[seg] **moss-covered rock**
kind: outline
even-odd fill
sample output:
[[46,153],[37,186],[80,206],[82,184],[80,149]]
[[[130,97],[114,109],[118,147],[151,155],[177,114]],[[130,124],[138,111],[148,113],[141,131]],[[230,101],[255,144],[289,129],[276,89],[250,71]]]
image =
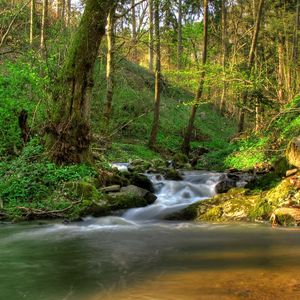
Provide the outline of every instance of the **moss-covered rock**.
[[134,185],[138,187],[142,188],[151,192],[152,193],[154,193],[154,187],[150,179],[145,175],[138,173],[135,172],[131,173],[127,172],[129,173],[124,173],[124,176],[127,178],[131,185]]
[[185,154],[181,153],[177,153],[173,156],[172,161],[175,168],[183,168],[185,164],[189,163],[189,159],[188,158]]
[[97,201],[101,198],[101,194],[96,188],[94,185],[88,182],[82,181],[71,181],[73,182],[69,182],[65,183],[64,188],[65,191],[74,195],[78,198],[80,199],[87,200],[92,200]]
[[292,208],[284,207],[275,210],[271,217],[271,222],[272,220],[273,224],[278,224],[284,226],[298,226],[300,223],[300,209],[298,208]]
[[274,169],[274,173],[278,176],[283,176],[287,173],[286,172],[290,167],[290,165],[286,157],[280,157],[275,161],[273,165]]
[[283,225],[300,224],[300,208],[297,212],[294,207],[287,207],[294,205],[299,205],[300,201],[300,178],[294,177],[285,179],[281,181],[274,187],[266,191],[251,190],[243,188],[233,188],[226,193],[217,195],[212,198],[198,202],[189,206],[180,212],[168,217],[168,219],[204,221],[224,222],[225,221],[269,221],[271,216],[277,220],[277,223]]
[[286,156],[289,163],[294,166],[298,168],[300,168],[300,137],[295,137],[289,144],[286,151]]
[[176,181],[183,180],[183,176],[182,176],[181,172],[175,169],[167,169],[165,175],[165,179],[170,180],[174,180]]

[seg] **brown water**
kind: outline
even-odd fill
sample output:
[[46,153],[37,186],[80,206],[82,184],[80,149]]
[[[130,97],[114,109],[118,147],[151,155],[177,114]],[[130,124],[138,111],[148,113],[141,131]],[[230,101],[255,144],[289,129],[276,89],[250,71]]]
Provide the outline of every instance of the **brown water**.
[[205,299],[300,299],[300,231],[296,229],[283,229],[260,225],[223,225],[162,222],[138,224],[132,224],[121,218],[109,217],[101,219],[90,219],[83,223],[67,225],[48,225],[44,226],[30,225],[1,225],[0,232],[0,299],[60,300],[78,300],[138,299],[142,300]]

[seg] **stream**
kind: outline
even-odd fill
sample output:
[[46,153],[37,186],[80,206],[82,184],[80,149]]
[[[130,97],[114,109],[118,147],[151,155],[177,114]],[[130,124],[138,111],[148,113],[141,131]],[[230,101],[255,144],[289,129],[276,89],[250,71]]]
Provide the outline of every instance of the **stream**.
[[195,172],[185,172],[183,181],[164,180],[160,175],[149,175],[155,187],[157,198],[156,203],[144,208],[131,209],[118,215],[100,218],[87,218],[82,222],[68,224],[50,223],[44,225],[36,224],[1,224],[0,229],[0,300],[17,300],[22,299],[37,300],[90,300],[123,299],[150,300],[239,299],[300,299],[300,231],[296,228],[272,228],[268,225],[260,224],[198,224],[191,222],[164,221],[163,217],[181,209],[196,201],[214,196],[214,188],[221,174],[210,172]]

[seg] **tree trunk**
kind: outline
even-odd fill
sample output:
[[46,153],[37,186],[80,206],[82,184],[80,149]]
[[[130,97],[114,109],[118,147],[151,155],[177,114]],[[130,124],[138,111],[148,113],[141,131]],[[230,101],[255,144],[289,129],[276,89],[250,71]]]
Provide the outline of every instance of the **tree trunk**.
[[225,110],[225,101],[227,85],[226,82],[226,68],[227,48],[227,15],[226,0],[222,0],[222,57],[223,77],[223,85],[221,99],[220,106],[220,110],[223,114]]
[[298,93],[297,92],[298,86],[297,87],[298,82],[299,68],[299,40],[300,20],[300,0],[296,0],[296,7],[295,26],[293,42],[293,68],[294,72],[293,77],[293,86],[294,94]]
[[152,72],[153,72],[154,49],[153,36],[153,0],[149,0],[149,71]]
[[105,31],[108,12],[113,3],[109,0],[102,1],[94,0],[87,0],[84,12],[78,28],[70,47],[69,52],[58,79],[56,90],[53,93],[53,104],[54,110],[52,119],[47,129],[48,136],[47,145],[49,155],[56,163],[76,163],[85,162],[90,160],[90,144],[91,140],[90,131],[90,93],[93,85],[92,76],[93,67],[98,54],[100,43]]
[[177,69],[178,71],[182,69],[182,57],[183,53],[182,36],[182,0],[179,0],[178,3],[178,36],[177,53]]
[[192,107],[192,109],[187,128],[185,133],[184,140],[182,146],[182,151],[186,154],[188,155],[190,151],[190,143],[194,127],[194,123],[197,109],[202,97],[204,84],[205,80],[205,76],[206,74],[205,69],[207,58],[208,36],[208,0],[204,0],[204,15],[203,19],[204,31],[203,39],[202,60],[202,70],[200,74],[199,84],[195,99],[195,103]]
[[71,0],[67,0],[66,9],[66,26],[68,27],[70,26],[71,16]]
[[135,0],[131,0],[132,12],[132,57],[134,62],[137,62],[138,58],[137,57],[137,30],[136,17]]
[[45,49],[46,33],[45,33],[48,21],[48,0],[43,0],[42,16],[41,29],[41,36],[40,47],[41,49]]
[[104,111],[104,130],[106,133],[109,132],[109,122],[110,124],[112,106],[114,87],[114,77],[115,69],[114,71],[115,63],[114,59],[115,43],[114,27],[115,21],[115,5],[110,10],[108,15],[107,26],[107,57],[106,74],[107,86],[106,97],[106,101]]
[[278,45],[278,98],[279,102],[281,105],[284,104],[285,100],[285,77],[284,58],[284,45],[283,38],[281,34],[279,34]]
[[33,44],[34,34],[34,30],[35,14],[35,0],[31,0],[30,5],[30,31],[29,42],[32,47]]
[[160,41],[160,33],[159,6],[159,0],[154,0],[154,6],[155,38],[155,44],[156,58],[155,81],[155,91],[154,116],[153,121],[152,128],[149,141],[149,146],[150,148],[154,148],[156,143],[159,126],[160,108],[160,98],[161,76],[161,64]]
[[[259,5],[259,7],[256,21],[255,25],[255,29],[253,34],[251,46],[249,54],[248,63],[247,67],[249,76],[250,77],[251,72],[255,62],[255,54],[257,46],[258,39],[260,28],[262,17],[263,12],[264,0],[260,0]],[[243,106],[240,113],[238,125],[238,132],[241,133],[244,131],[245,119],[245,107],[247,103],[248,95],[247,91],[246,90],[243,96]]]

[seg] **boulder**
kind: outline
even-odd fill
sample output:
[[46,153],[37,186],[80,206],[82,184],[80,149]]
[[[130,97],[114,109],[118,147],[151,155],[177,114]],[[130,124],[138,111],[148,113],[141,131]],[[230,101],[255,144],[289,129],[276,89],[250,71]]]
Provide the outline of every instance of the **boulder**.
[[99,189],[103,192],[108,193],[119,192],[121,188],[121,186],[119,185],[113,185]]
[[182,175],[181,174],[178,170],[174,169],[169,169],[167,171],[166,170],[165,179],[170,180],[174,180],[178,181],[183,179]]
[[273,166],[274,168],[274,172],[276,175],[281,177],[285,175],[287,171],[290,167],[289,163],[286,157],[285,158],[284,156],[279,158],[274,162]]
[[142,174],[136,173],[127,173],[126,176],[130,183],[130,184],[141,188],[147,190],[152,193],[154,193],[154,187],[150,179],[146,176]]
[[155,195],[147,190],[144,189],[133,185],[129,185],[129,186],[121,188],[121,193],[134,196],[138,198],[142,198],[147,201],[147,203],[148,205],[154,203],[157,198]]
[[225,193],[229,191],[232,187],[233,188],[237,186],[237,184],[236,180],[231,179],[226,176],[226,177],[224,176],[219,183],[215,186],[215,190],[217,194]]
[[300,168],[300,136],[295,138],[290,142],[286,151],[286,157],[289,163],[293,166]]
[[298,169],[290,169],[292,170],[287,170],[286,173],[286,177],[289,177],[295,175],[298,171]]
[[177,153],[173,156],[172,163],[173,161],[173,166],[176,168],[183,168],[183,166],[189,162],[189,161],[188,157],[185,154],[181,153]]
[[300,208],[287,207],[283,207],[275,210],[270,219],[271,220],[273,225],[292,226],[298,226],[300,223]]

